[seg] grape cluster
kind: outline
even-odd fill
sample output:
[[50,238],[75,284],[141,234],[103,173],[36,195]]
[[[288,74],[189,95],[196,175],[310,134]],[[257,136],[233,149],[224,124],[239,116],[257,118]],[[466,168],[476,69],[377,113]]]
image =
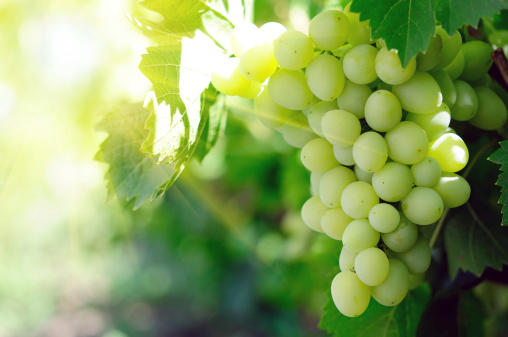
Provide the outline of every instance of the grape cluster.
[[492,63],[490,55],[493,47],[479,40],[463,43],[459,31],[450,37],[440,26],[436,27],[436,35],[431,38],[427,51],[410,60],[406,67],[402,67],[396,50],[388,50],[382,40],[372,41],[368,22],[359,20],[359,15],[346,7],[344,11],[328,10],[310,20],[308,34],[294,30],[288,30],[278,23],[268,23],[259,28],[252,24],[241,24],[233,30],[231,44],[235,57],[225,59],[212,75],[212,84],[222,93],[254,99],[254,110],[263,124],[282,133],[288,144],[301,149],[301,161],[310,172],[311,198],[302,206],[301,215],[307,226],[343,243],[339,261],[341,271],[332,281],[331,290],[334,303],[342,314],[355,318],[365,311],[372,297],[382,305],[393,306],[401,302],[409,290],[420,283],[431,262],[431,250],[428,239],[422,233],[424,228],[439,221],[445,209],[461,206],[468,200],[471,192],[468,182],[458,174],[467,164],[469,155],[465,141],[449,127],[451,120],[466,121],[480,129],[493,130],[502,127],[507,118],[507,108],[493,89],[494,85],[487,72]]

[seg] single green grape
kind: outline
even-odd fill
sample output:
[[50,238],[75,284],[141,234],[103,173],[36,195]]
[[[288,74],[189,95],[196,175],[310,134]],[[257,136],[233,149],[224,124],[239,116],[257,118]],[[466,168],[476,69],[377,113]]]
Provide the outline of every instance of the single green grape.
[[507,108],[501,99],[494,91],[489,88],[481,86],[477,86],[474,90],[478,99],[478,108],[474,117],[468,121],[470,124],[478,128],[485,130],[495,130],[502,127],[507,122]]
[[428,141],[426,133],[418,124],[408,121],[403,121],[389,131],[385,135],[385,139],[388,146],[389,156],[392,160],[405,164],[413,164],[419,162],[427,155],[428,147]]
[[273,101],[282,107],[293,110],[301,110],[306,108],[312,103],[314,96],[307,84],[304,73],[298,70],[297,71],[278,68],[270,78],[267,85],[268,91]]
[[387,160],[388,156],[388,148],[385,140],[378,132],[370,131],[360,135],[353,144],[352,153],[354,161],[363,171],[370,172],[374,172],[383,167]]
[[375,62],[377,53],[378,55],[378,50],[373,46],[364,44],[356,46],[350,49],[344,57],[343,61],[344,73],[349,80],[357,84],[367,84],[372,82],[377,79]]
[[301,155],[301,160],[303,164],[308,170],[317,172],[322,173],[326,172],[335,167],[340,165],[336,160],[333,154],[333,148],[331,144],[326,140],[322,138],[317,138],[310,141],[302,148]]
[[397,227],[394,231],[387,233],[382,233],[381,237],[385,245],[390,249],[395,252],[403,252],[409,250],[413,246],[416,241],[418,237],[418,229],[417,225],[410,221],[403,213],[399,213],[400,217],[399,223]]
[[323,233],[323,230],[321,226],[321,219],[324,213],[330,209],[324,205],[319,197],[320,196],[313,196],[304,203],[301,209],[301,215],[304,222],[309,228],[317,232]]
[[464,69],[460,77],[462,79],[466,81],[476,81],[480,79],[485,75],[490,68],[493,62],[491,55],[493,49],[491,45],[485,42],[477,40],[467,42],[462,45],[461,49],[464,55],[465,62]]
[[337,110],[338,108],[336,101],[321,101],[314,104],[310,109],[308,115],[308,121],[310,126],[315,133],[319,136],[325,138],[321,128],[321,122],[323,115],[327,112],[331,110]]
[[469,120],[473,118],[477,112],[478,108],[478,100],[477,95],[472,87],[467,83],[461,80],[456,80],[454,83],[456,90],[457,94],[457,98],[456,103],[451,109],[451,115],[452,119],[460,121],[465,121]]
[[358,277],[362,282],[369,286],[376,286],[382,283],[388,275],[389,269],[389,262],[385,253],[380,248],[371,247],[359,252],[355,260],[355,270]]
[[313,44],[310,38],[302,32],[294,30],[290,30],[281,34],[274,42],[273,49],[274,56],[279,65],[283,68],[290,70],[299,70],[306,67],[310,62],[314,54],[314,49]]
[[335,208],[329,210],[324,213],[321,219],[321,226],[325,234],[332,238],[336,240],[342,240],[343,233],[349,224],[353,219],[348,216],[341,208]]
[[437,70],[442,69],[450,64],[454,59],[459,52],[461,48],[462,44],[462,39],[460,34],[457,30],[451,37],[448,34],[441,26],[436,26],[436,34],[440,36],[442,41],[441,58],[437,65],[432,69]]
[[370,95],[365,104],[365,118],[369,126],[373,129],[380,132],[384,132],[388,131],[397,125],[400,121],[402,117],[402,108],[396,96],[391,92],[384,90],[377,90]]
[[380,237],[380,233],[373,228],[372,227],[367,219],[357,219],[350,222],[343,233],[342,238],[343,245],[353,252],[358,253],[366,249],[371,247],[375,247],[379,241]]
[[403,68],[396,50],[389,50],[385,47],[380,49],[375,58],[375,71],[378,77],[384,82],[393,85],[399,85],[408,81],[414,75],[416,68],[416,62],[415,57],[411,59],[407,66]]
[[305,71],[305,74],[308,86],[315,96],[324,101],[331,101],[336,99],[343,90],[345,82],[345,77],[342,64],[336,57],[328,54],[320,54],[313,59],[307,67]]
[[410,170],[408,166],[397,162],[388,162],[379,170],[375,172],[372,178],[372,185],[377,195],[382,199],[388,202],[396,202],[401,200],[411,191],[413,184],[413,178]]
[[442,93],[439,86],[432,76],[425,72],[421,72],[417,71],[409,80],[402,84],[393,86],[392,91],[398,99],[403,109],[413,113],[426,114],[432,113],[442,104]]
[[361,133],[361,126],[360,122],[356,116],[349,112],[344,110],[330,110],[323,115],[321,123],[322,132],[328,141],[335,146],[347,147],[352,146]]
[[316,47],[325,50],[333,50],[343,45],[346,41],[350,32],[350,25],[348,17],[342,12],[338,10],[327,10],[315,16],[309,23],[309,35]]
[[351,166],[355,165],[355,163],[353,155],[353,146],[347,147],[333,146],[333,152],[335,156],[335,157],[339,163],[345,166]]
[[355,219],[363,219],[367,218],[371,208],[375,205],[379,203],[379,197],[375,192],[371,184],[361,181],[357,181],[348,185],[343,191],[341,197],[341,206],[346,213],[351,217]]
[[411,249],[404,252],[399,253],[395,253],[395,257],[403,262],[407,268],[410,274],[421,274],[427,271],[430,265],[431,261],[431,251],[429,241],[423,237],[419,237]]
[[341,110],[345,110],[350,112],[360,119],[365,117],[365,113],[364,111],[366,102],[372,92],[368,85],[360,85],[348,80],[347,79],[345,85],[341,93],[337,99],[338,106]]
[[371,288],[372,296],[377,302],[385,306],[394,306],[399,304],[407,295],[409,288],[409,273],[407,267],[399,260],[395,258],[389,258],[389,271],[385,280],[380,284]]
[[400,216],[399,212],[395,207],[390,204],[386,203],[379,203],[371,208],[368,218],[371,225],[374,229],[381,233],[388,233],[394,231],[398,227],[400,220]]
[[414,187],[406,196],[401,203],[404,214],[410,221],[418,225],[429,225],[439,220],[444,210],[444,204],[439,194],[431,188],[425,187]]
[[346,167],[342,166],[338,166],[331,169],[324,173],[320,181],[319,194],[323,203],[330,208],[335,208],[341,206],[341,196],[344,189],[350,184],[356,181],[356,176],[354,172],[350,169]]
[[350,317],[356,317],[362,314],[367,308],[370,301],[371,293],[371,288],[363,283],[354,272],[348,271],[342,271],[334,277],[331,287],[332,298],[338,310],[344,315]]
[[469,184],[466,179],[461,176],[454,173],[443,172],[437,184],[433,187],[436,192],[441,196],[445,208],[453,208],[458,207],[466,203],[470,196],[471,192],[471,188]]
[[442,171],[449,172],[456,172],[462,170],[467,164],[469,157],[469,153],[466,145],[459,135],[452,133],[446,133],[441,136],[430,143],[427,155],[437,160],[440,166]]
[[441,168],[437,160],[431,157],[426,157],[420,162],[412,165],[411,170],[413,177],[415,185],[421,187],[434,187],[438,183],[441,176]]

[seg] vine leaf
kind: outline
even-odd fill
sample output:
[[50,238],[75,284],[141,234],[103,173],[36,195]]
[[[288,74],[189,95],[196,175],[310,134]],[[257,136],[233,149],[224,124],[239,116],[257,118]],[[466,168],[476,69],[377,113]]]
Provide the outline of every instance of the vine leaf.
[[387,307],[380,304],[373,298],[372,298],[366,311],[360,316],[353,318],[346,317],[339,312],[334,304],[330,291],[327,295],[327,301],[323,309],[324,313],[318,327],[337,337],[412,337],[415,335],[420,317],[424,310],[430,298],[430,290],[428,286],[424,285],[408,293],[406,297],[399,305],[391,307]]
[[485,16],[491,17],[495,13],[508,7],[508,0],[472,0],[468,1],[452,0],[353,0],[351,7],[352,12],[360,12],[360,20],[370,20],[369,24],[372,29],[372,35],[374,39],[383,38],[389,49],[397,49],[403,66],[407,65],[412,57],[416,56],[418,52],[427,50],[430,37],[435,34],[435,18],[447,31],[450,36],[461,27],[466,24],[477,26],[480,19]]
[[360,17],[361,21],[370,20],[370,25],[372,29],[372,36],[374,39],[383,38],[386,44],[389,49],[397,49],[399,57],[404,67],[408,64],[412,57],[416,56],[419,51],[424,51],[427,49],[431,36],[435,34],[435,23],[432,8],[431,0],[353,0],[351,7],[352,12],[361,12]]
[[500,169],[503,173],[500,174],[496,184],[501,187],[501,196],[498,202],[503,205],[502,208],[503,217],[502,218],[502,225],[508,225],[508,168],[508,141],[503,141],[499,143],[502,146],[487,159],[502,166]]
[[143,128],[143,124],[150,112],[139,104],[131,104],[106,114],[102,121],[98,124],[97,129],[109,133],[108,137],[101,144],[96,159],[109,164],[109,169],[106,175],[109,181],[108,190],[110,196],[115,194],[120,198],[125,198],[129,200],[134,200],[134,208],[138,208],[146,199],[150,197],[167,181],[177,174],[173,167],[169,165],[157,165],[156,160],[140,152],[141,145],[146,137],[147,131]]
[[508,263],[508,252],[505,247],[508,247],[508,228],[500,226],[499,224],[489,218],[480,218],[477,213],[468,202],[466,205],[467,209],[461,208],[456,211],[450,216],[445,228],[444,237],[450,276],[453,280],[459,269],[473,273],[480,276],[486,267],[490,266],[496,269],[501,270],[503,264]]
[[192,158],[202,159],[215,144],[225,121],[225,108],[223,99],[218,97],[217,92],[210,84],[210,74],[215,57],[226,54],[229,47],[229,38],[233,25],[228,18],[229,0],[145,0],[141,4],[163,18],[156,22],[128,13],[127,17],[147,36],[159,44],[148,48],[138,67],[154,86],[145,99],[145,109],[138,105],[127,106],[107,115],[98,128],[107,132],[109,136],[102,145],[97,157],[110,165],[108,173],[110,194],[115,193],[119,198],[135,199],[135,208],[139,207],[146,199],[161,196],[174,182]]
[[491,17],[502,9],[508,8],[508,1],[504,0],[472,0],[468,1],[454,0],[433,0],[433,6],[436,18],[447,32],[450,36],[460,27],[464,25],[470,25],[477,28],[480,18],[485,17]]

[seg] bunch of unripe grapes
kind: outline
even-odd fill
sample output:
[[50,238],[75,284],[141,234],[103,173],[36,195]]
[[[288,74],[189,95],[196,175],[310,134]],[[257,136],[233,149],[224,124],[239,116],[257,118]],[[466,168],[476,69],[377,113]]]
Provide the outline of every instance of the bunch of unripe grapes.
[[226,58],[212,75],[212,84],[222,93],[254,99],[254,110],[263,124],[282,133],[288,144],[301,149],[301,161],[310,172],[311,198],[306,201],[301,210],[303,220],[312,230],[323,233],[343,243],[339,259],[340,271],[332,281],[331,292],[335,305],[344,316],[356,317],[365,311],[372,297],[382,305],[395,306],[404,299],[409,289],[421,283],[431,261],[431,249],[428,239],[422,234],[426,227],[439,221],[445,209],[461,206],[468,201],[471,191],[468,182],[458,173],[467,165],[469,155],[466,143],[449,126],[451,119],[466,121],[483,130],[494,130],[503,126],[507,118],[507,110],[487,72],[492,64],[490,45],[481,41],[463,42],[459,31],[450,37],[440,26],[436,26],[436,35],[431,38],[427,51],[410,60],[406,67],[402,67],[397,51],[388,49],[382,40],[372,41],[369,25],[346,7],[344,11],[328,10],[310,20],[308,34],[271,22],[259,28],[252,24],[237,25],[232,34],[231,43],[235,57]]

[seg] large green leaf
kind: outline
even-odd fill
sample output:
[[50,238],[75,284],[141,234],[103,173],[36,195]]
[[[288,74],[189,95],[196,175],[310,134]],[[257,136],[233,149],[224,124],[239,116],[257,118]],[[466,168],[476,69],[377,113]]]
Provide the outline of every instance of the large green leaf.
[[361,20],[370,20],[373,39],[383,38],[386,42],[388,48],[398,49],[401,61],[404,66],[420,51],[426,50],[430,38],[435,32],[435,18],[447,30],[450,35],[466,23],[476,27],[480,19],[485,16],[490,17],[501,9],[508,8],[508,0],[471,0],[467,1],[457,0],[354,0],[351,6],[352,11],[361,13]]
[[466,1],[460,0],[432,0],[433,8],[435,13],[436,19],[443,27],[447,31],[450,36],[460,27],[464,25],[470,25],[477,28],[480,18],[486,16],[492,18],[493,14],[499,12],[501,9],[508,8],[508,1],[504,0],[470,0]]
[[[454,278],[459,269],[472,272],[477,275],[481,275],[485,268],[489,266],[499,270],[502,268],[502,265],[508,263],[508,227],[503,227],[498,223],[490,218],[487,213],[483,213],[476,210],[469,204],[455,211],[449,216],[449,220],[446,225],[444,236],[450,277]],[[487,214],[487,216],[482,216],[482,214]]]
[[425,51],[428,46],[430,38],[435,32],[435,25],[431,2],[431,0],[354,0],[351,6],[352,11],[361,13],[360,20],[370,20],[370,25],[372,29],[372,36],[374,39],[383,38],[390,49],[394,48],[398,50],[399,56],[403,65],[406,66],[413,57],[417,55],[419,51]]
[[502,220],[502,225],[508,225],[508,168],[508,140],[500,142],[501,147],[494,153],[488,159],[493,162],[501,165],[501,171],[504,172],[500,174],[496,184],[501,187],[501,196],[498,202],[503,205],[502,208],[503,217]]
[[360,316],[353,318],[346,317],[339,312],[334,304],[330,293],[328,293],[323,315],[319,325],[320,328],[325,330],[336,337],[414,337],[417,328],[420,316],[424,310],[430,297],[430,289],[424,285],[417,289],[408,293],[405,299],[399,305],[391,307],[385,307],[372,298],[366,311]]
[[139,207],[146,199],[156,195],[161,186],[178,174],[171,165],[157,165],[157,161],[139,150],[147,134],[143,124],[150,112],[139,104],[132,104],[108,113],[98,125],[99,130],[107,132],[108,136],[101,145],[96,158],[110,165],[107,173],[109,193],[128,200],[134,200],[134,208]]

